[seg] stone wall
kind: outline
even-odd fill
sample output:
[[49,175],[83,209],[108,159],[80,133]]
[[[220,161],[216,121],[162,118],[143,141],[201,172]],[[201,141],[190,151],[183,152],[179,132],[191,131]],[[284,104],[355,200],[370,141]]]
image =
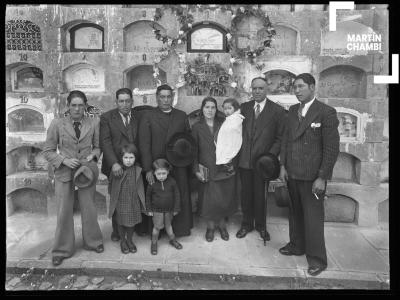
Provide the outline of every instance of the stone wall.
[[[337,32],[328,32],[328,12],[325,5],[261,5],[261,9],[267,14],[277,32],[271,48],[266,50],[256,60],[256,64],[242,63],[233,65],[233,77],[240,87],[236,90],[227,86],[222,95],[215,96],[219,105],[227,96],[235,96],[240,102],[249,101],[251,78],[264,74],[272,84],[270,98],[286,108],[297,101],[288,83],[294,76],[304,72],[311,72],[317,80],[317,97],[323,102],[336,108],[341,124],[339,129],[341,134],[340,155],[334,170],[334,177],[328,186],[328,192],[332,197],[329,205],[335,212],[352,204],[341,205],[350,197],[356,204],[354,222],[360,225],[377,225],[379,204],[388,198],[388,187],[380,183],[388,177],[388,99],[387,86],[373,84],[374,75],[388,75],[388,15],[387,6],[379,5],[359,6],[353,11],[337,11]],[[151,26],[157,5],[8,5],[6,11],[6,25],[29,21],[37,26],[28,28],[38,34],[36,27],[40,30],[41,51],[29,51],[26,45],[21,50],[6,49],[7,160],[13,165],[12,152],[19,147],[32,147],[41,149],[49,123],[55,117],[61,116],[66,111],[66,98],[70,89],[82,87],[88,97],[88,102],[104,112],[115,107],[115,91],[122,87],[138,88],[141,93],[134,95],[134,105],[156,105],[154,91],[156,86],[152,79],[154,61],[159,58],[160,80],[174,86],[180,81],[179,55],[171,55],[161,60],[162,43],[155,39]],[[382,36],[381,51],[348,51],[343,40],[349,28],[360,34],[371,32]],[[223,32],[231,29],[232,12],[214,9],[191,11],[194,17],[193,25],[212,24]],[[226,52],[187,52],[187,44],[180,44],[176,50],[184,54],[187,64],[201,58],[227,72],[230,66],[231,54]],[[188,84],[176,89],[175,107],[189,113],[199,108],[204,95],[193,94]],[[244,35],[238,43],[258,44],[262,30],[259,19],[254,17],[243,21],[238,28]],[[170,36],[176,36],[180,27],[177,17],[169,10],[165,10],[155,26]],[[43,114],[43,130],[18,132],[11,128],[41,121],[34,119],[23,125],[24,113],[30,109]],[[71,35],[80,33],[85,38],[84,32],[76,28],[83,24],[93,24],[92,28],[85,41],[94,49],[102,47],[101,51],[92,51],[76,48],[71,43]],[[36,77],[37,88],[30,90],[23,87],[35,81],[29,77],[30,72],[42,74]],[[29,188],[28,181],[16,181],[11,177],[13,188]],[[10,170],[23,173],[25,177],[31,176],[27,170],[20,170],[10,165]],[[12,31],[20,37],[23,30],[13,27]]]

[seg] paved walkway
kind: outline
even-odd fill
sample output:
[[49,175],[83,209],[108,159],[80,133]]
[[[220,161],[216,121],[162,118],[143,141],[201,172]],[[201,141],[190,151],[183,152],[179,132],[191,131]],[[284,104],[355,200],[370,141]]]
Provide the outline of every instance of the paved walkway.
[[389,285],[389,237],[388,230],[383,228],[360,228],[352,224],[344,224],[326,223],[325,235],[328,258],[328,269],[316,277],[308,276],[305,256],[286,257],[281,255],[277,250],[288,242],[288,221],[277,207],[271,210],[274,216],[269,216],[267,226],[272,239],[265,245],[255,230],[242,239],[237,239],[235,235],[240,225],[240,213],[231,218],[228,227],[230,241],[223,241],[216,230],[215,239],[212,243],[207,242],[204,237],[206,226],[205,222],[196,217],[191,236],[178,239],[183,246],[183,250],[177,250],[168,244],[167,236],[158,241],[158,255],[154,256],[150,254],[150,241],[148,237],[133,236],[138,249],[138,253],[125,255],[120,252],[119,243],[110,241],[111,223],[103,214],[99,219],[104,238],[105,252],[100,254],[83,250],[82,246],[80,214],[75,215],[76,251],[74,256],[63,261],[62,265],[56,268],[51,265],[51,248],[55,230],[56,218],[27,213],[16,213],[7,218],[7,269],[12,270],[34,267],[44,269],[60,270],[79,269],[89,274],[109,271],[128,272],[134,270],[141,270],[183,275],[188,274],[199,276],[218,276],[223,273],[245,277],[272,279],[285,279],[297,281],[336,282],[345,288],[358,288],[387,289]]

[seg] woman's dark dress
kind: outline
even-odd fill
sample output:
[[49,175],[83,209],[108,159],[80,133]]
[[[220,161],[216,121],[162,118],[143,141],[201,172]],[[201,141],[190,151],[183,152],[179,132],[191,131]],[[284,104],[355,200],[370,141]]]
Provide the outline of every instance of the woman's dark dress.
[[215,120],[214,123],[214,133],[212,134],[208,126],[204,120],[202,120],[192,126],[192,134],[197,144],[197,154],[194,161],[193,170],[195,172],[199,170],[198,165],[199,163],[208,168],[209,170],[209,181],[205,183],[200,183],[199,192],[200,215],[208,220],[219,221],[224,218],[233,215],[237,210],[237,201],[236,197],[235,176],[230,177],[226,179],[215,181],[214,177],[216,174],[216,162],[214,137],[215,137],[222,123]]

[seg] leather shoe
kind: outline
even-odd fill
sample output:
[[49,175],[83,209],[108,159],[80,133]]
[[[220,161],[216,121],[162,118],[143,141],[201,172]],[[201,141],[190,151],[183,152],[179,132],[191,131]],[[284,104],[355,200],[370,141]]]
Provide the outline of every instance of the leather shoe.
[[97,253],[101,253],[104,251],[104,247],[103,244],[101,244],[95,248],[92,248],[85,245],[83,247],[84,249],[89,251],[93,251]]
[[208,242],[212,242],[214,238],[214,229],[208,229],[207,227],[206,236],[205,234],[206,239]]
[[244,238],[247,234],[248,233],[252,231],[253,230],[249,230],[243,227],[241,228],[240,228],[236,235],[237,238]]
[[127,245],[129,249],[129,252],[134,253],[138,252],[137,251],[136,245],[131,241],[127,240]]
[[124,255],[125,254],[129,253],[129,248],[126,241],[124,240],[122,240],[120,244],[121,251]]
[[64,259],[64,257],[60,256],[54,256],[52,259],[52,264],[55,266],[57,266],[61,264]]
[[175,240],[170,240],[169,243],[171,245],[177,249],[181,249],[183,248],[181,244],[177,241],[174,239]]
[[269,231],[264,230],[260,230],[262,231],[259,231],[260,236],[263,240],[270,241],[270,236],[268,232]]
[[115,242],[116,242],[120,241],[120,237],[119,234],[113,231],[111,234],[111,240]]
[[230,240],[229,239],[229,234],[226,228],[218,228],[222,239],[226,241]]
[[283,247],[279,249],[279,251],[282,255],[291,256],[293,255],[298,256],[304,255],[304,252],[294,251],[291,244],[289,243]]
[[320,274],[320,273],[326,269],[326,267],[318,266],[310,266],[308,269],[308,274],[312,276],[316,276]]

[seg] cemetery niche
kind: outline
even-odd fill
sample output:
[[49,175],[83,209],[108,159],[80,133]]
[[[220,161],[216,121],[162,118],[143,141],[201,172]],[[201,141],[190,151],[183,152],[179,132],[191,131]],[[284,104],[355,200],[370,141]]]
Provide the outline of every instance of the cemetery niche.
[[273,95],[277,95],[288,94],[293,95],[293,91],[292,84],[296,76],[292,73],[285,70],[272,70],[265,73],[265,78],[269,87],[269,92]]
[[43,73],[41,69],[36,67],[29,64],[23,64],[17,67],[16,67],[11,70],[11,82],[13,91],[24,92],[34,92],[43,91],[44,87],[43,84]]
[[100,26],[96,24],[86,23],[82,23],[75,26],[70,29],[70,43],[72,52],[79,52],[84,51],[88,52],[93,51],[104,51],[104,29]]
[[104,71],[96,68],[88,64],[82,63],[75,65],[71,66],[64,70],[64,78],[67,90],[69,91],[76,90],[80,90],[84,92],[102,92],[105,90],[104,75]]
[[[297,31],[286,26],[280,25],[275,25],[276,34],[273,39],[271,43],[270,48],[265,48],[263,55],[296,55],[298,51],[297,46],[299,41]],[[257,33],[257,40],[264,41],[268,37],[268,33],[266,29],[262,27]],[[257,46],[261,46],[261,42],[260,44]]]
[[[153,75],[153,66],[149,65],[141,65],[136,67],[135,67],[130,70],[126,73],[126,78],[128,87],[133,90],[137,89],[141,91],[155,90],[157,87],[157,81]],[[158,78],[161,82],[161,84],[167,84],[167,77],[166,72],[159,68],[159,73]]]
[[42,51],[41,35],[41,31],[39,26],[27,20],[11,20],[6,23],[6,49],[9,50],[37,51]]
[[367,82],[366,73],[362,70],[358,68],[352,66],[344,65],[338,65],[329,68],[321,72],[320,77],[319,83],[318,90],[319,97],[324,98],[366,98],[366,90]]
[[205,22],[194,27],[193,29],[189,34],[187,46],[187,52],[208,52],[210,53],[215,52],[227,52],[226,43],[226,33],[223,29],[216,25],[212,24],[208,22]]
[[138,21],[128,25],[124,29],[124,51],[129,52],[135,52],[156,53],[160,51],[163,47],[163,42],[156,39],[153,31],[154,29],[158,30],[165,35],[166,31],[162,26],[155,22],[149,21]]
[[23,108],[12,111],[8,115],[8,131],[13,133],[18,132],[34,131],[35,132],[43,132],[45,131],[43,115],[39,112],[28,108]]

